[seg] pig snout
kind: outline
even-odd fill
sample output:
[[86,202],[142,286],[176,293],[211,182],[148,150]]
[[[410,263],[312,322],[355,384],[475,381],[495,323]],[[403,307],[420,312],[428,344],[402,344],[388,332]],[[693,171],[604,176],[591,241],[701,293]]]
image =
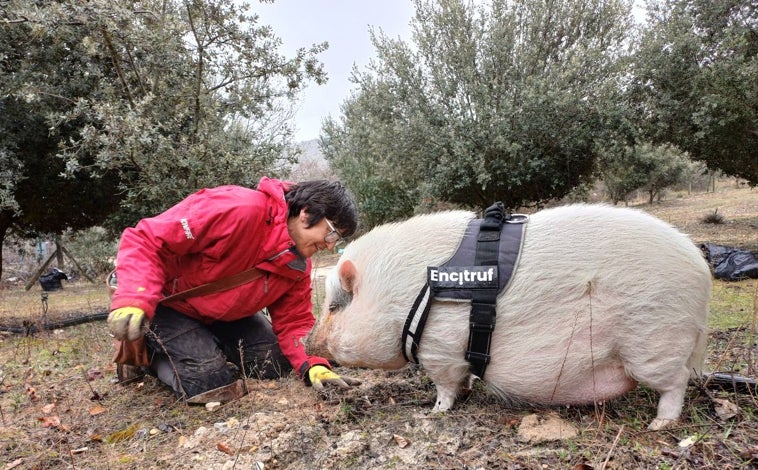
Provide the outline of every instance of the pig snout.
[[329,351],[327,337],[331,322],[329,313],[323,313],[310,332],[305,341],[305,346],[306,354],[314,356],[318,356],[333,360],[334,358]]

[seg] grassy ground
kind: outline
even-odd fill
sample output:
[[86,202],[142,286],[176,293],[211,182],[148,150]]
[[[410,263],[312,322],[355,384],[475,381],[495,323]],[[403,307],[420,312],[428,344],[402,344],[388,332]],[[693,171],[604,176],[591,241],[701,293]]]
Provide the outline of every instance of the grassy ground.
[[[758,464],[758,404],[755,396],[705,390],[695,385],[689,388],[681,423],[666,431],[648,432],[645,425],[655,416],[656,394],[642,387],[617,400],[595,406],[551,409],[511,408],[494,400],[477,388],[450,412],[440,415],[430,414],[435,389],[420,369],[409,367],[393,372],[338,369],[341,373],[362,379],[363,386],[342,392],[317,393],[292,376],[276,381],[249,381],[250,394],[213,412],[179,402],[153,377],[126,385],[115,384],[111,340],[103,321],[29,335],[0,333],[0,462],[4,469],[83,468],[337,468],[492,468],[647,469],[756,468]],[[658,206],[638,205],[689,233],[695,242],[710,242],[753,249],[758,242],[758,192],[728,186],[714,194],[674,195]],[[707,358],[709,368],[758,378],[758,279],[730,283],[715,281],[710,322],[712,329]],[[0,325],[47,321],[108,310],[105,284],[65,283],[63,291],[50,293],[45,304],[38,285],[25,292],[22,285],[0,289]],[[539,443],[525,442],[517,437],[522,418],[532,412],[544,417],[555,414],[578,429],[576,437]],[[717,209],[724,217],[723,224],[704,224],[699,220]],[[325,266],[334,261],[334,257],[318,260]],[[320,265],[317,275],[329,268]]]

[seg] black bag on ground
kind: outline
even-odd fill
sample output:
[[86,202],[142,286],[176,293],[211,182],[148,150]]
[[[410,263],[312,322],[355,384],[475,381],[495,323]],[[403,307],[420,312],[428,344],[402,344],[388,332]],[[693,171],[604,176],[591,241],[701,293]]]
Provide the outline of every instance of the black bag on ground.
[[729,281],[736,281],[751,278],[758,278],[758,252],[753,252],[742,250],[736,248],[707,243],[702,243],[700,247],[712,268],[713,275],[718,279]]
[[62,271],[56,268],[53,268],[46,274],[40,276],[39,281],[43,291],[52,291],[62,289],[62,285],[61,280],[69,280],[68,276]]

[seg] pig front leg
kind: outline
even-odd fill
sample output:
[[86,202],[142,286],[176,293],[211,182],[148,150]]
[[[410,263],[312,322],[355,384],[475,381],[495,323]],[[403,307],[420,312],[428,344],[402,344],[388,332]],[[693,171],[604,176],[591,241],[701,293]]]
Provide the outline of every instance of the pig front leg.
[[473,375],[465,374],[463,380],[456,380],[459,378],[450,381],[440,380],[434,380],[437,395],[433,412],[443,412],[449,410],[453,405],[461,388],[465,385],[469,390],[472,386],[474,379]]
[[442,357],[441,360],[434,360],[430,358],[425,363],[422,357],[423,366],[426,371],[428,376],[435,385],[437,395],[433,412],[441,412],[446,411],[452,407],[460,390],[465,385],[470,387],[474,377],[468,372],[469,365],[464,361],[457,361],[452,363],[447,357]]
[[454,403],[458,392],[458,387],[447,384],[446,385],[435,383],[437,394],[435,405],[432,411],[435,412],[443,412],[449,410]]

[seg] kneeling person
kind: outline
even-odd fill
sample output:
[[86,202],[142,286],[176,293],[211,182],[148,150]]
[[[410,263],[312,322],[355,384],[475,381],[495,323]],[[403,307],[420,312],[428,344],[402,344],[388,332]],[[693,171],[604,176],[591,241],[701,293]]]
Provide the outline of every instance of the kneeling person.
[[[226,362],[232,362],[248,376],[270,379],[285,375],[294,369],[306,384],[321,388],[324,384],[353,385],[358,381],[336,375],[325,358],[305,354],[303,342],[314,323],[311,300],[311,257],[319,250],[332,249],[357,230],[357,218],[354,200],[342,183],[323,181],[290,183],[263,177],[255,190],[238,186],[224,186],[198,191],[161,214],[141,221],[123,232],[118,250],[116,275],[118,287],[113,293],[108,324],[116,339],[133,341],[144,337],[152,372],[181,398],[189,399],[234,382],[235,377]],[[188,297],[171,295],[242,273],[257,268],[256,276],[242,284]]]

